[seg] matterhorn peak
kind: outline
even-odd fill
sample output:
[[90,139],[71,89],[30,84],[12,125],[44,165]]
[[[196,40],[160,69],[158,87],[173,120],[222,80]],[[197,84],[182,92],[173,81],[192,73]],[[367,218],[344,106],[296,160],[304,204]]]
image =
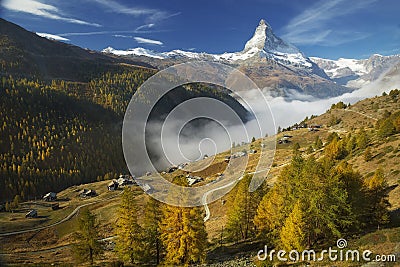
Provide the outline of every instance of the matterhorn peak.
[[270,25],[263,19],[261,19],[259,23],[259,26],[266,25],[264,26],[270,27]]
[[257,48],[259,50],[263,50],[268,53],[272,53],[276,52],[281,53],[301,53],[297,48],[292,45],[285,42],[280,38],[275,35],[273,31],[271,26],[263,19],[261,19],[255,31],[253,36],[245,45],[244,52]]

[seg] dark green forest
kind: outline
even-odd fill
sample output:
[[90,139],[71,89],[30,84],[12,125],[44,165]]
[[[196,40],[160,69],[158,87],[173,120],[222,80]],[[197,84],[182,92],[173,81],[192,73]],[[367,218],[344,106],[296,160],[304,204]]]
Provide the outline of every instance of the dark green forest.
[[0,120],[0,195],[2,201],[10,200],[19,194],[22,199],[32,199],[40,196],[48,191],[58,191],[72,185],[98,180],[114,178],[118,175],[127,171],[123,157],[121,145],[121,129],[124,110],[131,96],[145,79],[154,73],[154,70],[140,69],[135,69],[129,72],[113,73],[108,72],[101,76],[86,83],[69,82],[62,80],[55,80],[48,82],[23,78],[2,77],[0,92],[1,115]]

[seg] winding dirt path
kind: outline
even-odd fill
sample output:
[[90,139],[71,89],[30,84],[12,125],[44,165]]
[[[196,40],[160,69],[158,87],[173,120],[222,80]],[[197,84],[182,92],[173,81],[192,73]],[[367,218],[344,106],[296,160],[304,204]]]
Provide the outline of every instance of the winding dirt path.
[[347,112],[353,112],[366,117],[376,121],[378,121],[378,119],[369,115],[365,114],[355,110],[349,109],[343,109]]
[[0,237],[2,237],[20,234],[31,232],[38,231],[50,228],[61,224],[71,219],[81,208],[98,203],[114,198],[122,194],[124,192],[122,191],[118,194],[110,197],[87,203],[80,205],[73,210],[70,214],[61,220],[57,222],[53,223],[49,225],[37,227],[34,228],[17,231],[2,233],[0,233]]

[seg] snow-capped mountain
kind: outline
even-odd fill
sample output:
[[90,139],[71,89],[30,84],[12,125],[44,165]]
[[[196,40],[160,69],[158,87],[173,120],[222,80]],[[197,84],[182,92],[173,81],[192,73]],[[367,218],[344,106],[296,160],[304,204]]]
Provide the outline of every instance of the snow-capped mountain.
[[262,19],[257,27],[253,36],[250,40],[247,41],[243,50],[239,52],[237,52],[218,54],[198,53],[179,50],[174,50],[167,52],[155,52],[151,50],[143,48],[136,48],[125,50],[118,50],[111,47],[108,47],[101,51],[104,53],[109,53],[121,56],[143,56],[160,59],[168,59],[183,58],[208,60],[225,61],[229,63],[240,63],[250,59],[260,59],[264,58],[273,59],[281,64],[288,65],[301,66],[307,68],[312,68],[312,62],[296,47],[284,41],[273,33],[271,26]]
[[340,58],[337,60],[326,59],[315,57],[310,58],[313,62],[323,69],[330,78],[339,84],[354,88],[359,88],[377,79],[382,75],[391,70],[392,68],[400,63],[400,55],[384,56],[377,54],[373,54],[369,59],[352,59]]
[[276,36],[273,31],[271,26],[262,19],[259,23],[252,38],[246,42],[244,49],[240,52],[232,53],[225,53],[221,55],[215,55],[214,57],[218,59],[224,59],[228,61],[244,61],[253,58],[259,59],[264,58],[272,59],[284,65],[292,65],[300,67],[311,68],[313,63],[306,57],[303,54],[299,49]]
[[288,53],[293,54],[297,53],[301,53],[297,48],[292,45],[285,42],[280,38],[275,35],[270,25],[262,19],[257,27],[253,36],[250,40],[246,42],[245,46],[244,51],[247,51],[256,48],[269,52]]
[[157,67],[162,68],[175,64],[191,60],[210,60],[232,65],[238,68],[245,73],[256,82],[258,86],[267,90],[272,94],[286,96],[290,94],[293,90],[319,97],[324,97],[342,94],[350,90],[333,82],[320,67],[303,54],[299,49],[283,40],[275,35],[270,25],[262,19],[257,26],[253,35],[245,44],[243,50],[238,52],[229,52],[221,54],[198,53],[179,50],[174,50],[167,52],[157,52],[142,48],[135,48],[127,50],[119,50],[109,47],[101,51],[104,53],[128,57],[132,57]]

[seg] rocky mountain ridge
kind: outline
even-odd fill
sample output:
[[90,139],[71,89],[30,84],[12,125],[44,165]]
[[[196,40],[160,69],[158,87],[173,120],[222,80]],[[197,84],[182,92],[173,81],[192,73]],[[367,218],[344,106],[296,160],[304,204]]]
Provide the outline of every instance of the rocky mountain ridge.
[[257,26],[253,35],[246,43],[242,51],[219,54],[200,53],[180,50],[175,50],[160,53],[145,49],[140,47],[126,50],[118,50],[111,47],[108,47],[101,52],[142,61],[162,69],[171,65],[188,61],[197,60],[206,60],[219,62],[236,67],[247,75],[261,88],[267,93],[273,96],[283,96],[292,98],[299,93],[305,94],[321,98],[340,95],[351,90],[335,83],[327,76],[325,72],[307,57],[297,48],[293,45],[286,42],[279,37],[275,35],[270,25],[262,19]]

